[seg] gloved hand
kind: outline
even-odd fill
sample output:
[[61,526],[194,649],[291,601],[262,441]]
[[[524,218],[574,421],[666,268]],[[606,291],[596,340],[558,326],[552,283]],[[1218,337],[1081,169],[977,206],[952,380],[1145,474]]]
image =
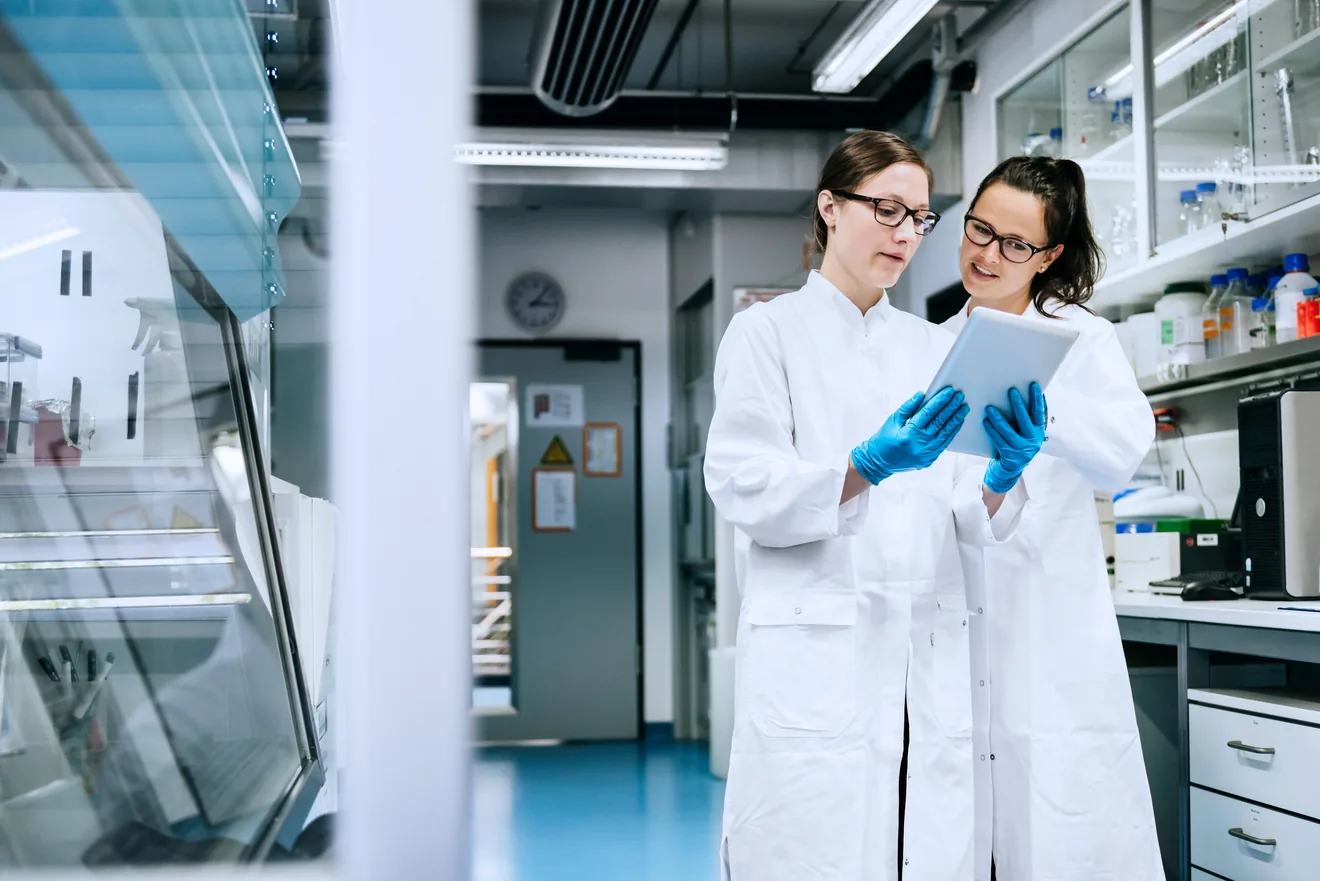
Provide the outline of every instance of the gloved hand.
[[873,485],[898,472],[923,469],[931,465],[945,449],[962,426],[969,409],[964,402],[964,395],[946,387],[923,403],[924,394],[919,392],[896,410],[875,435],[855,448],[852,453],[853,467]]
[[1030,412],[1019,390],[1011,387],[1008,394],[1012,413],[1012,422],[993,406],[987,407],[983,424],[997,455],[987,468],[983,485],[993,492],[1002,494],[1010,491],[1020,478],[1025,469],[1039,451],[1045,439],[1046,401],[1039,385],[1033,381],[1030,386],[1031,405]]

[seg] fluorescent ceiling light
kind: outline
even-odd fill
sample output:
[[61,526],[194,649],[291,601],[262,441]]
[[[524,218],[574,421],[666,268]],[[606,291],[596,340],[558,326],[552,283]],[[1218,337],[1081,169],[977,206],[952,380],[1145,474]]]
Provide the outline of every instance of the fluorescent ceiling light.
[[82,609],[116,609],[178,607],[192,607],[247,604],[252,600],[249,593],[218,593],[201,595],[172,595],[137,597],[103,597],[16,600],[0,601],[0,611],[56,611]]
[[693,145],[602,145],[563,143],[476,142],[456,145],[455,160],[473,165],[615,169],[685,170],[718,170],[727,166],[728,152],[726,146],[715,144]]
[[[1219,48],[1234,40],[1244,29],[1249,12],[1248,5],[1253,0],[1239,0],[1231,6],[1211,18],[1155,56],[1154,61],[1154,84],[1157,89],[1165,85]],[[1122,98],[1132,95],[1133,87],[1131,79],[1133,68],[1130,62],[1104,82],[1106,95]]]
[[866,77],[937,4],[938,0],[873,0],[857,16],[840,38],[836,41],[813,71],[813,91],[827,93],[849,93]]

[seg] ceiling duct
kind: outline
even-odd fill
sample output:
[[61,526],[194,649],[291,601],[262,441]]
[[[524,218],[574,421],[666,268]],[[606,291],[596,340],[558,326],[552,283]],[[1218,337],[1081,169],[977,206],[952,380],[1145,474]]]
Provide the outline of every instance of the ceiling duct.
[[572,117],[592,116],[609,107],[620,93],[659,0],[542,0],[537,30],[532,42],[531,87],[544,105],[559,114]]

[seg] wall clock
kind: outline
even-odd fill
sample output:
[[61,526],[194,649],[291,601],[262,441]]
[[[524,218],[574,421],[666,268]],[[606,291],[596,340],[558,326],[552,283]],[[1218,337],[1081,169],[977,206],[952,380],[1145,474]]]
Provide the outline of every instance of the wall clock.
[[554,327],[563,316],[566,306],[566,297],[563,289],[555,279],[542,272],[528,272],[518,277],[511,282],[506,292],[506,308],[511,318],[518,327],[532,333],[544,333]]

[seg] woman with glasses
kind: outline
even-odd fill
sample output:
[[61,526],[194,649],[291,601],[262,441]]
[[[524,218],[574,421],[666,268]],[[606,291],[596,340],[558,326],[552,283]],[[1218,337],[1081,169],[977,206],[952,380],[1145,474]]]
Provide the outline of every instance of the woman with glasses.
[[[734,567],[741,597],[737,649],[734,729],[720,858],[725,881],[894,881],[965,881],[972,874],[973,772],[966,599],[957,541],[990,545],[1009,535],[1025,498],[1013,485],[1044,436],[1043,422],[1008,429],[1016,453],[985,463],[941,454],[962,424],[968,409],[954,389],[922,397],[953,336],[892,306],[886,294],[940,218],[929,207],[931,172],[911,146],[891,134],[861,131],[842,142],[822,169],[812,228],[823,261],[802,289],[736,315],[721,342],[715,369],[716,404],[705,452],[705,481],[717,510],[735,529]],[[910,722],[910,747],[905,751],[905,713]]]
[[1101,271],[1101,253],[1090,228],[1083,171],[1072,161],[1039,157],[1007,159],[983,181],[966,215],[960,254],[961,279],[971,299],[945,327],[959,333],[974,308],[998,309],[1043,322],[1068,322],[1081,335],[1049,386],[1047,440],[1021,480],[1029,499],[1015,534],[1000,547],[964,549],[972,618],[972,674],[977,762],[977,880],[1018,881],[1075,878],[1090,881],[1156,881],[1164,876],[1125,660],[1111,597],[1093,494],[1123,488],[1150,449],[1156,431],[1150,406],[1140,391],[1111,324],[1086,308]]

